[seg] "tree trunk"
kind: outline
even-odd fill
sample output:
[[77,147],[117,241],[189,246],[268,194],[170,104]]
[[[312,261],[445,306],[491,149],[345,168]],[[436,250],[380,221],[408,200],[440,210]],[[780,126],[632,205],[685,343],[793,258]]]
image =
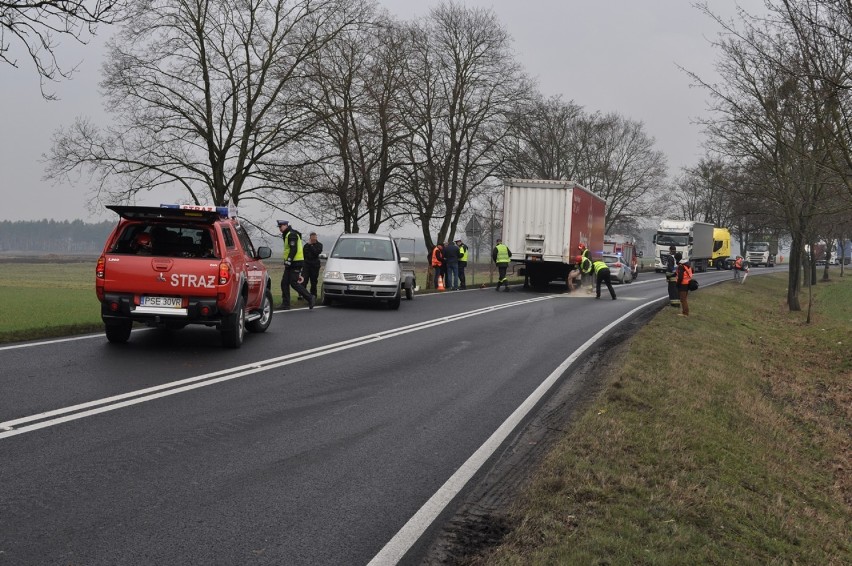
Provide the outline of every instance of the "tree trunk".
[[801,311],[801,306],[799,302],[799,298],[802,252],[803,248],[802,243],[802,238],[794,234],[789,259],[787,303],[790,311]]

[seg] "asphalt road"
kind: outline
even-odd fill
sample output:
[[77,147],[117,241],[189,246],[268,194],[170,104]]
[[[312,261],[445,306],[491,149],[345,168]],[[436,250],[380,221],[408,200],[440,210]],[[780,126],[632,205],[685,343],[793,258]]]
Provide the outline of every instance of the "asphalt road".
[[[660,307],[667,292],[661,275],[643,273],[635,283],[616,287],[618,301],[577,293],[496,292],[492,289],[415,296],[396,312],[374,307],[339,306],[277,312],[267,333],[248,336],[241,350],[222,349],[217,331],[197,326],[174,332],[146,329],[134,331],[128,344],[112,345],[101,335],[0,347],[0,564],[207,564],[387,564],[418,561],[416,542],[512,431],[517,429],[550,393],[570,379],[573,364],[617,319]],[[731,277],[731,272],[698,274],[702,285]]]

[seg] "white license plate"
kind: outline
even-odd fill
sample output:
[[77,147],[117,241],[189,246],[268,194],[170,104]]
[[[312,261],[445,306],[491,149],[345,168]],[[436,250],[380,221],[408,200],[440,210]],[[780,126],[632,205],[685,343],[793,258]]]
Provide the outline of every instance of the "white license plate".
[[367,291],[371,290],[371,287],[367,285],[349,285],[347,290],[354,291]]
[[177,297],[142,296],[140,299],[140,305],[145,306],[173,308],[181,309],[182,303],[181,298]]

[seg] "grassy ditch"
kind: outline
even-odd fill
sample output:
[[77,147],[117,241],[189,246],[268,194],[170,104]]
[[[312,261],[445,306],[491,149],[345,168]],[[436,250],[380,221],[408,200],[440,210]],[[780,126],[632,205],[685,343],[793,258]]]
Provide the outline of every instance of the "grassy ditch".
[[509,521],[512,527],[500,545],[466,562],[477,565],[512,564],[852,564],[852,546],[848,531],[852,516],[852,278],[835,279],[815,287],[815,322],[804,324],[804,313],[789,313],[784,303],[786,275],[751,277],[744,286],[728,282],[690,294],[691,317],[678,317],[676,309],[666,308],[628,343],[622,363],[597,401],[566,434],[533,475],[523,496],[511,509]]

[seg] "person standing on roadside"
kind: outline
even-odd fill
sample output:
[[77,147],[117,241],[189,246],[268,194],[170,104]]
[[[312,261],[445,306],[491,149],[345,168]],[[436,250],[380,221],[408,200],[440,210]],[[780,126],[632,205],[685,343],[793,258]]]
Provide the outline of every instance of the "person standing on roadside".
[[679,292],[678,292],[676,280],[677,270],[677,262],[680,258],[675,246],[669,246],[669,254],[664,258],[665,266],[665,277],[666,277],[670,306],[675,307],[680,306]]
[[309,289],[310,294],[314,297],[314,301],[316,301],[318,280],[321,266],[321,261],[319,257],[323,250],[323,244],[318,241],[316,232],[311,232],[309,236],[309,242],[303,245],[305,272],[305,282]]
[[467,245],[463,243],[462,239],[458,238],[455,242],[459,249],[458,275],[459,279],[459,287],[462,291],[466,289],[466,281],[465,270],[469,255],[469,249]]
[[689,316],[688,297],[690,280],[692,280],[693,272],[687,260],[681,258],[678,261],[678,265],[676,275],[676,280],[682,312],[677,316]]
[[301,233],[291,228],[288,220],[277,220],[278,226],[284,241],[284,271],[281,282],[282,302],[278,308],[285,310],[290,310],[290,288],[294,289],[298,295],[308,302],[309,309],[313,309],[315,303],[314,298],[304,287],[300,281],[304,264],[304,254]]
[[596,299],[600,299],[601,291],[601,284],[605,283],[609,291],[612,300],[616,300],[616,296],[611,281],[611,273],[609,268],[606,263],[600,260],[595,260],[592,265],[595,274],[596,284]]
[[444,264],[443,247],[441,243],[435,245],[432,251],[431,258],[431,265],[434,271],[434,288],[439,288],[439,279],[443,277],[443,268]]
[[505,286],[504,291],[508,292],[510,289],[508,285],[507,270],[511,256],[511,252],[507,246],[502,243],[502,239],[498,238],[495,246],[492,251],[492,258],[498,269],[498,282],[495,290],[499,292],[501,284]]
[[735,260],[734,265],[734,280],[739,281],[741,277],[741,273],[740,272],[745,270],[744,264],[744,260],[742,256],[738,255]]
[[447,290],[458,290],[459,286],[459,265],[460,249],[453,241],[444,246],[444,260],[446,265],[447,277],[445,283]]

